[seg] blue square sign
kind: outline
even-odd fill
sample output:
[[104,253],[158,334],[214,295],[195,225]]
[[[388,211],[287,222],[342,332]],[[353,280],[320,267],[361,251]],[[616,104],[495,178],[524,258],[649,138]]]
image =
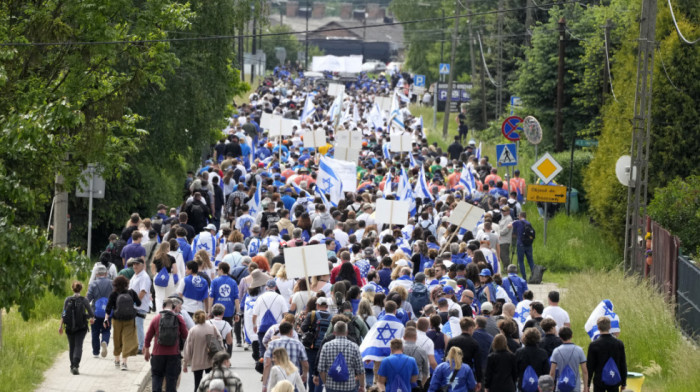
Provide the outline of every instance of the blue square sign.
[[414,78],[414,86],[417,87],[425,87],[426,82],[425,75],[415,75]]
[[440,63],[439,66],[439,74],[444,75],[449,75],[450,73],[450,64],[448,63]]
[[497,162],[499,166],[516,166],[518,162],[517,161],[517,151],[515,142],[508,144],[500,144],[496,146],[496,154],[498,159]]

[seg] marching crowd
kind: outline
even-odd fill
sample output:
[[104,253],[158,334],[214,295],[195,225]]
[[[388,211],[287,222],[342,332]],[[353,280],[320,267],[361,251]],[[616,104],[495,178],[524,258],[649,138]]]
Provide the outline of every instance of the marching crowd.
[[[176,391],[180,372],[194,371],[196,391],[242,391],[241,381],[228,366],[234,344],[251,353],[251,365],[262,374],[263,390],[279,392],[403,391],[456,392],[477,391],[589,391],[618,391],[625,388],[627,375],[624,346],[618,338],[619,320],[610,301],[602,301],[584,328],[592,340],[587,355],[571,341],[574,329],[566,311],[559,307],[559,292],[550,291],[547,305],[534,300],[528,286],[525,258],[533,279],[538,277],[531,251],[535,233],[522,206],[527,187],[516,169],[514,178],[502,178],[472,139],[464,146],[457,137],[446,151],[426,140],[420,118],[414,118],[407,107],[409,79],[399,74],[373,79],[363,74],[332,97],[325,80],[312,81],[279,69],[238,109],[202,167],[187,176],[182,205],[172,209],[160,204],[151,219],[133,213],[120,235],[113,235],[92,272],[86,298],[79,296],[83,286],[77,281],[64,307],[62,325],[69,338],[72,373],[77,374],[88,322],[92,324],[92,355],[105,357],[112,336],[115,368],[128,370],[127,358],[140,354],[152,363],[152,391]],[[285,260],[285,248],[322,245],[325,253],[313,255],[325,273],[297,278],[287,274],[295,260]],[[351,146],[336,143],[338,132],[360,133],[362,142],[357,151],[355,186],[349,191],[334,166]],[[409,213],[404,225],[388,224],[377,217],[379,200],[406,202]],[[478,206],[485,212],[475,227],[458,227],[447,220],[462,202]],[[264,116],[298,120],[287,135],[262,127]],[[412,135],[411,151],[391,147],[391,134]],[[322,129],[326,142],[309,147],[304,135]],[[381,110],[377,97],[389,95],[390,110]],[[143,325],[148,312],[158,312],[149,325]]]

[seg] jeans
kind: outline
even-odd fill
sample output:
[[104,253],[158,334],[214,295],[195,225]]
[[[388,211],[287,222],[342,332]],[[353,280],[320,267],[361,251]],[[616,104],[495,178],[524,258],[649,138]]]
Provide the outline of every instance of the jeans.
[[523,245],[518,243],[517,247],[517,251],[518,265],[523,278],[527,281],[526,272],[524,262],[524,257],[526,255],[531,272],[534,268],[534,264],[532,252],[532,245],[528,246]]
[[318,351],[318,349],[308,349],[307,347],[306,352],[309,365],[309,376],[307,379],[311,385],[309,389],[312,392],[313,388],[312,374],[316,368],[316,362]]
[[373,385],[374,379],[374,373],[372,369],[369,369],[365,368],[365,382],[366,388],[367,388]]
[[502,267],[502,275],[507,275],[507,269],[510,264],[511,264],[510,255],[510,248],[511,244],[503,243],[505,244],[500,244],[500,251]]
[[166,392],[176,392],[177,385],[177,381],[181,371],[181,360],[179,355],[152,355],[150,360],[152,377],[152,392],[161,392],[164,379],[166,382]]
[[65,333],[68,339],[69,345],[69,357],[71,364],[71,368],[78,368],[82,357],[83,348],[83,344],[85,337],[87,333],[87,329],[72,333]]
[[142,350],[142,349],[144,345],[145,336],[144,331],[145,313],[143,318],[138,316],[135,319],[136,328],[138,343],[138,350]]
[[95,322],[92,326],[92,349],[93,355],[99,355],[101,347],[100,343],[102,342],[109,343],[111,332],[111,328],[104,328],[104,318],[95,318]]
[[194,392],[197,392],[200,383],[204,372],[208,373],[211,372],[212,368],[208,368],[210,369],[199,370],[193,371],[194,375]]
[[265,335],[265,333],[258,332],[258,338],[259,346],[260,358],[264,358],[266,349],[265,345],[262,343]]
[[234,323],[233,328],[234,326],[234,334],[237,345],[238,344],[242,343],[242,330],[243,316],[239,316],[239,321],[235,322]]

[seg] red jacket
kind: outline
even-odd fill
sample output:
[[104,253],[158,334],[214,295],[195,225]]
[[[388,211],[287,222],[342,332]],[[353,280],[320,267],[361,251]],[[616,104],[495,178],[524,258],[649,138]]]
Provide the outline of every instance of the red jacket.
[[[330,278],[330,282],[331,284],[335,284],[342,265],[342,262],[341,264],[335,267],[331,270]],[[361,274],[359,268],[353,264],[353,268],[355,272],[356,276],[356,282],[358,286],[361,284],[362,280]]]

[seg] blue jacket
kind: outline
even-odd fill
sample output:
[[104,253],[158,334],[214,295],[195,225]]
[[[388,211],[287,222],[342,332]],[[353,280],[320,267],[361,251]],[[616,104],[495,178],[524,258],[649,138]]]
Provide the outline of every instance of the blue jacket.
[[[503,279],[502,286],[505,290],[513,303],[516,304],[523,300],[523,293],[528,290],[528,286],[526,281],[515,273],[510,273],[507,278]],[[518,294],[513,293],[513,285]]]
[[[448,392],[465,392],[474,390],[476,387],[476,381],[472,369],[468,365],[463,363],[449,389]],[[450,380],[453,371],[449,363],[443,362],[437,366],[432,376],[431,382],[429,387],[428,392],[437,392],[441,386],[450,384]]]

